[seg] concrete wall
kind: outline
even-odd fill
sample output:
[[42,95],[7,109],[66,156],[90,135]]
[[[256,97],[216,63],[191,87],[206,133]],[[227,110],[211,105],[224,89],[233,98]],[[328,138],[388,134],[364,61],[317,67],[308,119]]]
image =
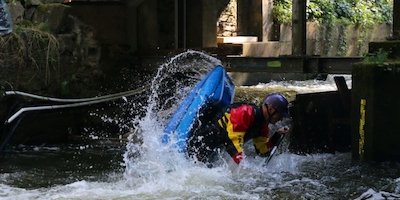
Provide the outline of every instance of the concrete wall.
[[263,32],[262,28],[263,24],[262,5],[263,0],[250,0],[252,1],[244,0],[237,0],[238,18],[237,16],[238,22],[238,35],[247,36],[256,36],[258,37],[258,41],[261,41],[263,36]]
[[[338,56],[362,56],[368,52],[368,44],[372,41],[384,41],[392,34],[391,24],[378,24],[369,29],[365,29],[354,25],[345,26],[341,25],[334,25],[330,27],[323,26],[315,22],[307,22],[307,55]],[[247,43],[243,44],[243,55],[253,57],[264,57],[286,55],[291,55],[291,46],[292,34],[291,25],[280,25],[280,34],[279,41],[266,41],[255,43]],[[264,34],[263,38],[266,39],[270,36]]]

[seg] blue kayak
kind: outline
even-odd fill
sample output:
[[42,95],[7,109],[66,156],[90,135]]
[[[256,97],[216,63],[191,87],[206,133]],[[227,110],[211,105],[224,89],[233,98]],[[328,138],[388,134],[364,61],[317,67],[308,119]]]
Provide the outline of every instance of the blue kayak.
[[174,147],[180,152],[186,152],[187,148],[187,139],[191,136],[194,123],[199,116],[202,109],[208,106],[213,106],[221,109],[233,102],[234,92],[235,86],[223,67],[218,64],[214,69],[207,74],[203,79],[198,82],[174,113],[164,129],[164,133],[162,137],[162,142],[165,144],[170,143],[171,137],[174,138]]

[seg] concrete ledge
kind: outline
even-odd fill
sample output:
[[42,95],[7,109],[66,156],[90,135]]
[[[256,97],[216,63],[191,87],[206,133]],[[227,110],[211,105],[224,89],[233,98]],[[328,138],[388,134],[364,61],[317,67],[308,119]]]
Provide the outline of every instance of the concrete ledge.
[[229,74],[232,78],[235,85],[238,86],[249,86],[256,85],[262,83],[268,83],[272,81],[272,80],[276,81],[293,80],[306,80],[310,79],[315,78],[315,74],[307,73],[281,73],[259,72],[229,72]]
[[231,43],[236,44],[252,42],[257,42],[258,38],[255,36],[235,36],[233,37],[217,37],[217,43]]
[[253,43],[243,43],[243,56],[248,57],[277,57],[281,55],[290,55],[291,53],[291,46],[292,46],[291,42],[255,42]]

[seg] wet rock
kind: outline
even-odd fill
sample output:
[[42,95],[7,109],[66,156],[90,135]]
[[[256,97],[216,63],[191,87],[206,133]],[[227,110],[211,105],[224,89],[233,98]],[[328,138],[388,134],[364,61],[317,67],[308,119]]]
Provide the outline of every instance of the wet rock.
[[48,26],[50,31],[54,33],[59,33],[59,32],[64,24],[64,22],[66,18],[69,13],[70,7],[62,4],[54,3],[50,3],[52,4],[43,4],[39,5],[33,16],[33,21],[36,23],[46,23]]
[[42,1],[40,0],[25,0],[25,7],[28,8],[34,6],[38,6],[42,4]]
[[24,19],[32,21],[30,20],[32,20],[36,10],[36,7],[29,7],[31,8],[26,8],[24,14]]
[[65,34],[61,34],[57,35],[57,40],[59,41],[60,47],[60,52],[73,52],[74,50],[74,44],[76,40],[76,35],[72,33],[67,33]]
[[25,10],[22,4],[18,1],[10,3],[9,4],[9,8],[13,21],[14,24],[21,22],[22,19],[23,21],[24,12]]

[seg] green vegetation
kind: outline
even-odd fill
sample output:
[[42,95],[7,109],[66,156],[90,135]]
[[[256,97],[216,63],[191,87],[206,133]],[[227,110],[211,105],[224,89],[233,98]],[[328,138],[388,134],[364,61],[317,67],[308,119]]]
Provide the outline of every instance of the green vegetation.
[[274,22],[281,24],[287,24],[291,23],[292,17],[292,0],[274,0],[272,13],[274,20]]
[[[41,83],[47,86],[54,80],[59,80],[59,65],[60,61],[59,48],[59,43],[53,34],[49,33],[48,26],[44,23],[35,24],[29,21],[25,20],[14,26],[14,31],[8,35],[0,38],[0,66],[6,69],[17,69],[18,73],[13,82],[17,85],[29,85],[31,81],[38,78],[44,82]],[[34,73],[28,73],[30,71]]]
[[[307,18],[309,21],[328,22],[337,22],[345,24],[356,24],[362,26],[370,26],[377,23],[391,23],[393,11],[393,0],[339,0],[335,1],[329,0],[307,0]],[[292,0],[274,0],[274,4],[273,11],[274,21],[283,24],[291,23],[291,17]]]
[[388,57],[389,53],[381,49],[379,49],[379,51],[375,53],[371,53],[365,56],[363,62],[366,64],[372,64],[380,66],[382,66],[388,61]]

